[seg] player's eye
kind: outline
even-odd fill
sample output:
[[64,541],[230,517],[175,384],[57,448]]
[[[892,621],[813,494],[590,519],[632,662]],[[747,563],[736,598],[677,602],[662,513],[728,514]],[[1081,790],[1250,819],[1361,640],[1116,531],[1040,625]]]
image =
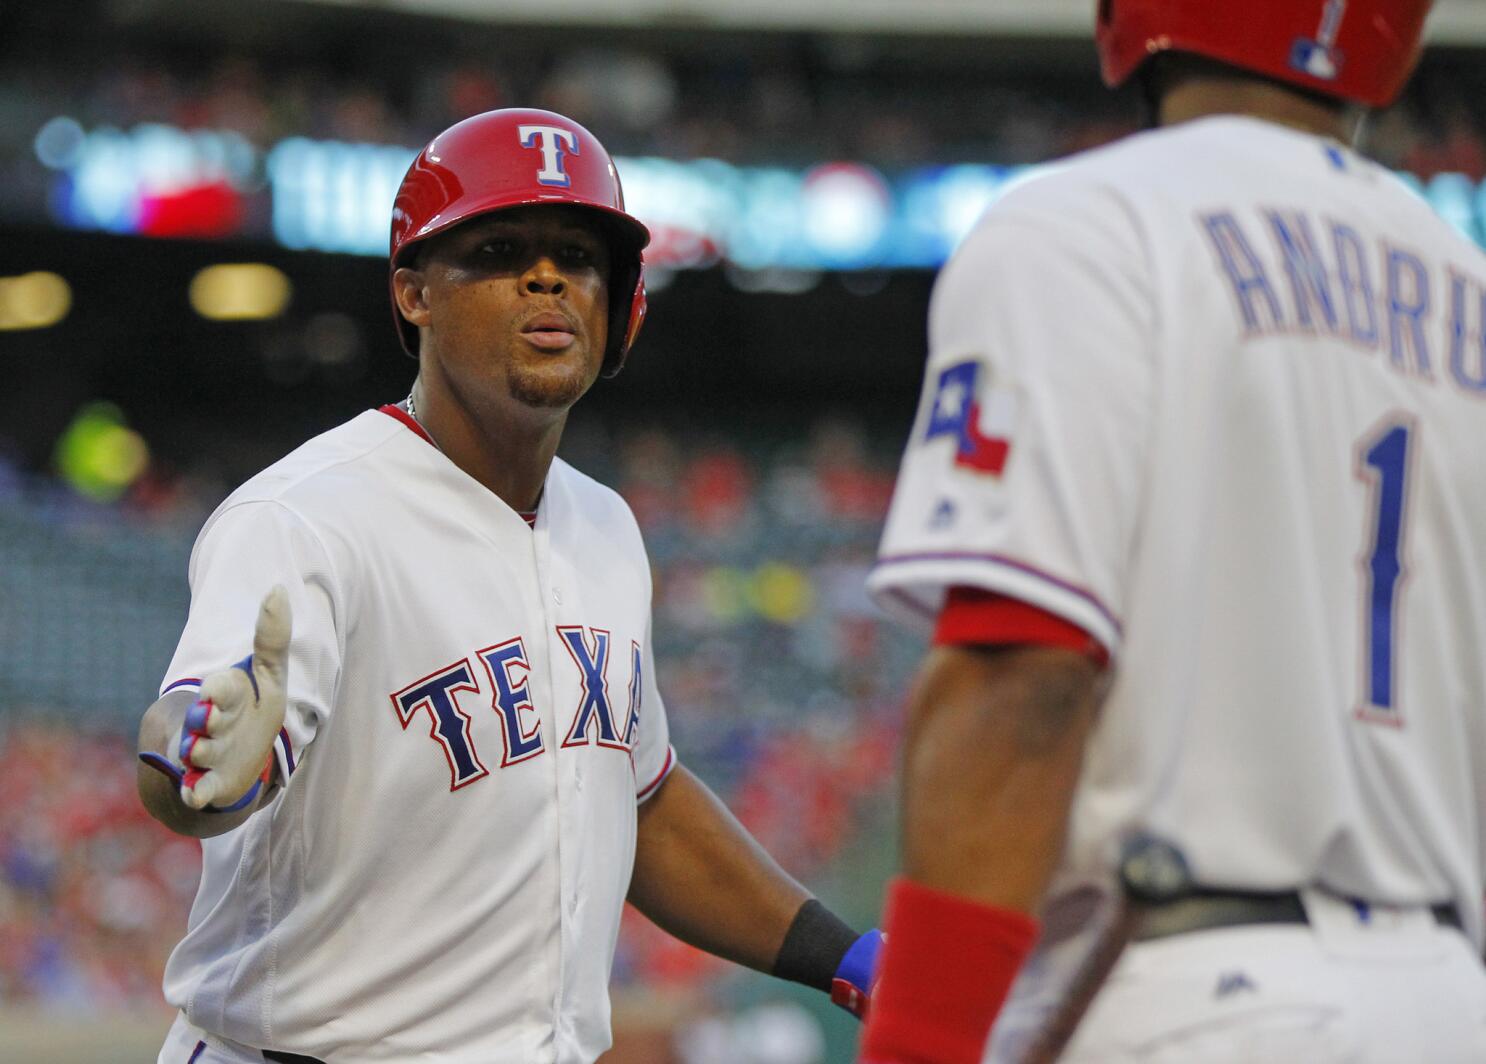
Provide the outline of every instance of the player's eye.
[[517,243],[510,238],[496,237],[485,240],[481,245],[479,251],[481,255],[505,259],[511,258],[517,252]]

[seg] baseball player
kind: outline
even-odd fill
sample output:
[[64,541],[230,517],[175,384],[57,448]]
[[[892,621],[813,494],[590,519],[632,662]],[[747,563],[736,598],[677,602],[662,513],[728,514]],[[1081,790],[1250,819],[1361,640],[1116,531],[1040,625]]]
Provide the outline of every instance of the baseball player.
[[[1065,1059],[1080,1062],[1486,1061],[1486,980],[1481,963],[1486,794],[1486,259],[1405,185],[1351,148],[1365,109],[1391,103],[1415,66],[1429,0],[1103,0],[1097,34],[1106,80],[1141,84],[1157,127],[1073,159],[1007,193],[981,220],[936,283],[924,393],[870,587],[884,605],[933,625],[934,642],[912,697],[904,756],[904,874],[889,888],[884,955],[861,1055],[877,1064]],[[913,982],[933,972],[936,1008],[913,999]]]
[[168,962],[164,994],[180,1013],[159,1057],[162,1064],[281,1061],[591,1062],[611,1044],[607,984],[625,896],[665,930],[721,956],[825,989],[859,1012],[878,936],[854,934],[767,857],[704,785],[675,761],[651,652],[650,569],[635,521],[621,498],[554,457],[568,411],[600,375],[619,371],[645,316],[641,253],[649,232],[625,211],[614,163],[588,130],[550,111],[502,110],[466,119],[434,139],[413,162],[396,199],[391,238],[391,289],[399,332],[420,369],[407,401],[367,412],[307,443],[239,488],[211,515],[192,550],[190,614],[161,693],[141,725],[140,795],[157,818],[180,833],[203,837],[204,869],[186,935]]

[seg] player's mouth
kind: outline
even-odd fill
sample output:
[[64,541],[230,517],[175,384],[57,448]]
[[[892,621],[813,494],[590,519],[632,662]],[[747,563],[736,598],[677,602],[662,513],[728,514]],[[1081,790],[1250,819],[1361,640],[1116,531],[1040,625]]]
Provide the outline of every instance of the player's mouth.
[[572,345],[576,337],[576,326],[564,315],[554,312],[545,312],[537,315],[526,322],[521,329],[522,335],[534,346],[544,350],[562,350]]

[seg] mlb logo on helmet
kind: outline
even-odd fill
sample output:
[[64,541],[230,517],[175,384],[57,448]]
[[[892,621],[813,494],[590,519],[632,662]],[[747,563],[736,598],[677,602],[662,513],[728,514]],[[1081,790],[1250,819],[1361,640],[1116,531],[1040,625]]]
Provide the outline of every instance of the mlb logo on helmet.
[[1346,10],[1347,0],[1326,0],[1321,23],[1315,39],[1298,38],[1292,47],[1290,63],[1295,69],[1320,80],[1335,80],[1339,75],[1343,60],[1343,54],[1334,47]]
[[539,148],[542,153],[542,166],[537,175],[538,184],[560,187],[570,187],[572,178],[563,170],[564,148],[575,155],[580,154],[579,140],[576,132],[566,128],[550,125],[522,125],[517,130],[522,148]]

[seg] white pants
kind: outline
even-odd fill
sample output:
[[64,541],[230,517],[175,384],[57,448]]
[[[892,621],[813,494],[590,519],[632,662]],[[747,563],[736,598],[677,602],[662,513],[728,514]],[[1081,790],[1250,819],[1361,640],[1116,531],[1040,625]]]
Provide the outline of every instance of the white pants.
[[1436,926],[1428,911],[1363,916],[1342,903],[1320,917],[1308,895],[1313,924],[1247,926],[1195,932],[1129,945],[1095,999],[1061,1059],[1064,1064],[1455,1064],[1486,1063],[1486,969],[1461,932]]

